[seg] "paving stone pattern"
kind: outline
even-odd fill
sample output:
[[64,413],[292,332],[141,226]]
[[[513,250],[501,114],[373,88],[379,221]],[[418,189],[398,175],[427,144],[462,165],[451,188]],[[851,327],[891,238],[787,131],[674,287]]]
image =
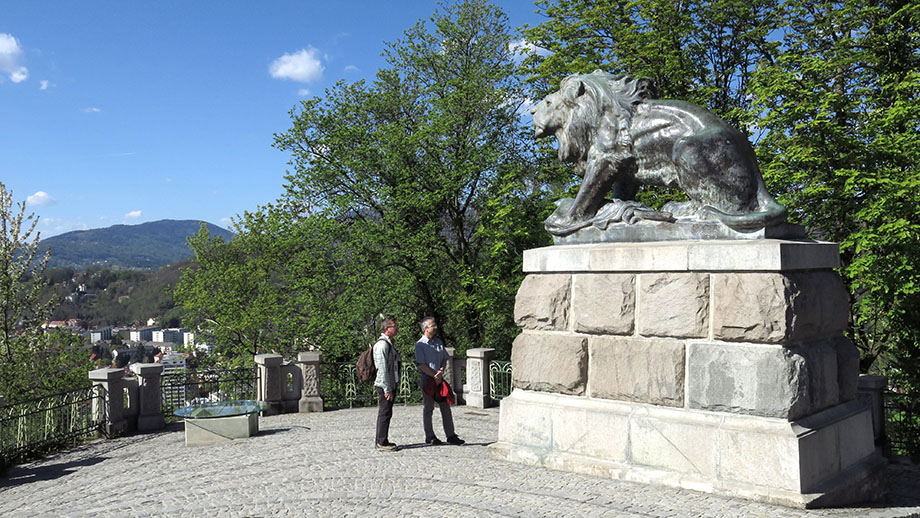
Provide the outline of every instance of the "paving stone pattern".
[[[395,406],[390,439],[404,447],[395,453],[374,451],[372,440],[376,408],[368,408],[308,414],[291,414],[262,418],[258,436],[213,446],[186,448],[181,423],[172,425],[164,432],[94,442],[37,462],[9,469],[0,480],[0,517],[106,517],[110,516],[243,517],[295,516],[428,517],[738,517],[920,517],[920,466],[890,465],[888,500],[872,508],[798,510],[686,491],[628,483],[511,463],[490,458],[486,446],[497,439],[498,411],[456,407],[454,413],[458,434],[468,442],[463,446],[423,446],[420,406]],[[435,429],[439,431],[438,415],[435,411]]]

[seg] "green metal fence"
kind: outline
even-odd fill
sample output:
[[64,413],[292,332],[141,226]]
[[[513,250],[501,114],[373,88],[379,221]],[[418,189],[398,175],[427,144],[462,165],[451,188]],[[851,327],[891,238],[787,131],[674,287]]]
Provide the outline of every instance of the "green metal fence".
[[218,369],[184,370],[166,373],[161,378],[162,412],[167,421],[177,420],[173,413],[177,409],[196,402],[236,400],[256,400],[259,377],[258,367],[246,367],[234,369]]
[[490,397],[494,400],[499,400],[511,394],[512,386],[512,367],[510,361],[502,361],[494,360],[489,363],[489,377]]
[[103,432],[103,424],[106,420],[104,398],[104,389],[100,386],[91,386],[13,404],[0,408],[0,468],[29,461],[96,437]]
[[[377,397],[373,383],[364,383],[359,381],[356,376],[356,362],[332,362],[330,363],[320,363],[320,393],[323,399],[324,408],[328,409],[349,408],[367,406],[373,406],[377,404]],[[397,393],[397,401],[404,404],[415,403],[420,403],[422,399],[421,391],[418,386],[418,373],[415,364],[410,362],[401,362],[400,367],[400,376]]]
[[913,394],[887,392],[884,399],[886,446],[886,453],[892,455],[908,456],[916,460],[920,460],[920,396]]

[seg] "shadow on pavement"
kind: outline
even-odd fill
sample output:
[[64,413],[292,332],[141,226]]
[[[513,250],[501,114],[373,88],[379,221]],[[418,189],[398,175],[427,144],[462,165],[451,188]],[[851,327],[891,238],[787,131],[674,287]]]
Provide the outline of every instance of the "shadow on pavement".
[[7,471],[4,478],[0,479],[0,489],[9,487],[13,487],[37,481],[52,480],[77,472],[76,468],[90,466],[97,464],[107,459],[103,457],[94,456],[74,461],[55,464],[50,464],[32,468],[11,467]]

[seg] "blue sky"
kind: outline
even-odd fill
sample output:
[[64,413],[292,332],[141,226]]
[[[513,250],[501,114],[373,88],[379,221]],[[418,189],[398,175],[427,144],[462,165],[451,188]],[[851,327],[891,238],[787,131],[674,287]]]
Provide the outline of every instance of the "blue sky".
[[[428,18],[436,9],[435,1],[227,1],[3,1],[0,10],[0,178],[16,201],[28,200],[27,209],[40,217],[39,229],[43,238],[69,231],[167,219],[199,219],[228,228],[231,217],[275,200],[281,193],[288,155],[271,147],[273,135],[290,127],[289,110],[306,97],[320,94],[338,80],[353,81],[371,77],[385,64],[380,56],[386,42],[393,42],[420,18]],[[508,12],[512,27],[541,22],[531,0],[507,0],[498,3]]]

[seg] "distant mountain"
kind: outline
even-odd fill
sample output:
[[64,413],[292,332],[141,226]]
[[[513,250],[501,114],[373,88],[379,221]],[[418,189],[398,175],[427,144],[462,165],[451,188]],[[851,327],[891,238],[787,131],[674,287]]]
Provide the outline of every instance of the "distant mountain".
[[[135,225],[119,225],[103,228],[69,232],[41,240],[39,245],[41,253],[50,248],[51,254],[48,268],[72,268],[76,270],[85,270],[91,267],[118,269],[155,269],[191,257],[194,253],[187,247],[186,238],[198,232],[201,222],[194,220],[161,220]],[[211,235],[229,240],[233,235],[230,231],[206,222]]]

